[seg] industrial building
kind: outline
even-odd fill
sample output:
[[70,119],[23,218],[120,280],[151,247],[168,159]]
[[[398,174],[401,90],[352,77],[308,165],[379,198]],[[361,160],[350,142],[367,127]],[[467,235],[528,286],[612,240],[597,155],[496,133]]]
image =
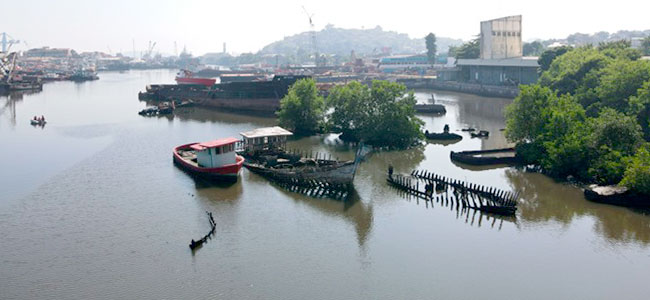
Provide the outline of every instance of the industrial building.
[[380,59],[378,67],[382,72],[387,73],[392,73],[396,71],[412,70],[417,72],[424,73],[426,69],[431,67],[430,63],[427,56],[418,54],[419,55],[398,55],[394,56],[384,57]]
[[521,57],[517,58],[497,59],[459,59],[456,64],[460,70],[457,76],[457,80],[488,85],[511,86],[517,86],[520,84],[531,84],[536,82],[538,78],[538,71],[539,65],[537,61],[537,57]]
[[518,58],[523,56],[523,46],[521,34],[522,15],[512,16],[496,19],[481,22],[480,45],[480,59],[495,59]]
[[457,59],[456,68],[439,72],[438,80],[443,81],[455,81],[462,84],[471,84],[495,86],[516,88],[519,84],[528,84],[535,83],[539,76],[538,72],[539,66],[537,57],[523,57],[522,26],[522,17],[518,15],[495,19],[481,22],[480,49],[480,56],[476,59]]

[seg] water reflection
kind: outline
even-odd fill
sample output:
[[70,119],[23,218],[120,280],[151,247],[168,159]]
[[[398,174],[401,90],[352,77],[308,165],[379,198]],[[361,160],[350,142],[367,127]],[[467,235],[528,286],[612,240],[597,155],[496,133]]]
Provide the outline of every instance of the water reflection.
[[2,99],[5,101],[0,110],[0,116],[6,115],[10,121],[11,127],[15,127],[16,123],[16,106],[17,102],[21,102],[24,97],[22,96],[36,93],[40,91],[13,91],[5,95],[1,96],[0,95],[0,99]]
[[586,200],[581,189],[568,184],[561,184],[544,175],[536,173],[529,173],[515,169],[507,169],[504,173],[513,189],[521,192],[522,199],[519,204],[518,214],[524,225],[535,226],[540,224],[557,223],[566,228],[577,219],[585,216],[593,218],[595,222],[594,230],[611,243],[621,243],[640,242],[646,245],[650,244],[650,214],[645,211],[637,211],[621,207],[595,203]]
[[431,144],[438,145],[446,146],[455,144],[461,141],[460,139],[455,139],[457,140],[427,140],[427,143]]
[[[303,195],[297,195],[290,197],[294,202],[304,204],[324,214],[341,218],[354,226],[357,237],[357,242],[360,248],[364,247],[372,228],[373,218],[373,210],[372,205],[365,204],[361,199],[354,188],[345,200],[337,200],[325,198],[316,199]],[[283,190],[284,194],[290,192]]]
[[213,122],[218,121],[230,124],[251,124],[257,127],[265,127],[277,125],[277,121],[273,118],[258,116],[253,116],[221,111],[209,108],[191,107],[179,108],[174,113],[179,120],[184,121]]
[[452,164],[460,168],[465,170],[476,171],[480,171],[491,170],[510,167],[509,166],[505,164],[487,165],[470,165],[458,162],[451,160]]
[[446,193],[442,193],[434,195],[434,199],[430,201],[418,197],[399,189],[392,187],[393,190],[403,198],[410,202],[415,202],[416,206],[424,205],[425,209],[449,209],[451,213],[455,213],[456,219],[463,221],[470,226],[480,227],[485,226],[492,229],[500,230],[503,228],[504,222],[508,223],[517,224],[515,216],[504,216],[486,213],[476,209],[472,209],[465,207],[450,199]]

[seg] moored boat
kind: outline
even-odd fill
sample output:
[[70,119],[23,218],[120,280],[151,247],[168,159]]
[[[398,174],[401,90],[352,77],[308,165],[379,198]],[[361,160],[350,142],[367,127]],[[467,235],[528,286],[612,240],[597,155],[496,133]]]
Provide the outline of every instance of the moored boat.
[[454,133],[450,133],[449,130],[449,125],[445,124],[444,128],[442,133],[430,133],[427,129],[424,133],[424,134],[427,139],[436,140],[461,140],[462,136],[459,135]]
[[225,138],[207,142],[184,144],[173,149],[173,158],[175,163],[182,168],[192,174],[202,176],[219,179],[234,179],[238,174],[245,160],[243,157],[235,153],[235,144],[240,141],[235,138]]
[[175,79],[178,85],[179,84],[185,84],[198,85],[211,86],[215,84],[216,83],[216,79],[212,78],[205,78],[195,77],[193,73],[187,70],[181,70],[177,75]]
[[31,125],[40,126],[44,126],[46,123],[47,122],[43,119],[35,120],[37,119],[31,119],[30,122]]
[[471,132],[470,134],[472,138],[487,138],[489,136],[489,132],[485,130],[481,130],[477,133]]

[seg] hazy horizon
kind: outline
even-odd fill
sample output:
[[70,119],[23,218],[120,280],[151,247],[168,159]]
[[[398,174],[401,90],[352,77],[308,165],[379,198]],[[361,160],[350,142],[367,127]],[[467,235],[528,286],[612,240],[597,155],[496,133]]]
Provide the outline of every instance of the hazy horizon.
[[562,38],[577,32],[590,34],[601,31],[614,32],[621,30],[645,30],[650,28],[645,16],[650,4],[626,0],[616,2],[616,7],[605,1],[593,1],[588,5],[564,1],[552,0],[545,3],[522,3],[510,0],[493,3],[478,1],[462,1],[462,5],[423,3],[409,0],[390,4],[374,2],[347,2],[336,0],[326,2],[300,1],[277,1],[272,3],[255,1],[250,3],[201,1],[150,0],[129,2],[124,0],[106,1],[52,1],[34,0],[4,4],[6,13],[0,25],[0,30],[23,42],[13,50],[46,46],[71,48],[82,51],[120,52],[129,55],[133,52],[133,42],[138,53],[146,49],[149,41],[156,42],[155,52],[175,54],[174,42],[179,53],[185,47],[195,55],[221,51],[225,41],[229,53],[255,52],[270,43],[292,35],[311,30],[303,6],[311,14],[317,31],[329,24],[342,28],[373,28],[380,25],[384,30],[408,34],[412,38],[421,38],[431,31],[438,36],[467,40],[479,33],[479,21],[522,14],[523,40]]

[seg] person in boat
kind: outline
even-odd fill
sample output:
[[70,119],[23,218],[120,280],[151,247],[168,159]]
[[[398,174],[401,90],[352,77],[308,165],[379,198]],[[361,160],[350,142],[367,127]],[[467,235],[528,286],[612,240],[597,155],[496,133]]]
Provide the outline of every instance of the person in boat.
[[40,122],[45,122],[45,119],[43,115],[42,115],[40,119]]
[[38,117],[35,115],[33,118],[34,121],[39,121]]
[[447,124],[446,123],[443,129],[444,133],[449,133],[449,125]]

